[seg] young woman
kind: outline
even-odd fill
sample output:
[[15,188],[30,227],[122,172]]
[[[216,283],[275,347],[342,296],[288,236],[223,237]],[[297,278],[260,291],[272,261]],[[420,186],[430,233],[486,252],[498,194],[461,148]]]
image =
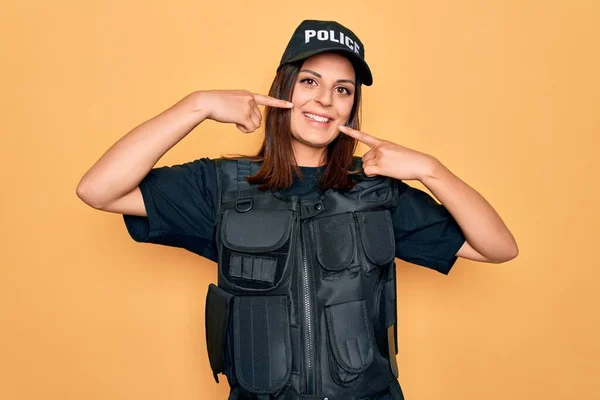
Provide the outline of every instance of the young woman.
[[[518,252],[514,237],[488,202],[432,156],[361,132],[359,118],[362,85],[372,85],[371,71],[364,59],[364,46],[352,31],[336,22],[306,20],[296,29],[285,51],[268,96],[242,91],[196,91],[127,134],[111,147],[83,177],[76,191],[80,199],[96,209],[123,214],[128,230],[135,241],[181,247],[219,263],[218,285],[209,285],[206,307],[207,346],[213,375],[225,374],[231,387],[230,399],[403,399],[396,364],[396,302],[395,257],[448,274],[458,257],[497,264],[515,258]],[[159,158],[205,119],[234,124],[245,134],[265,125],[265,138],[259,153],[247,158],[211,160],[204,158],[171,167],[153,168]],[[403,180],[420,180],[442,204],[424,192],[406,185]],[[371,149],[361,158],[352,156],[359,140]],[[264,121],[259,106],[266,106]]]

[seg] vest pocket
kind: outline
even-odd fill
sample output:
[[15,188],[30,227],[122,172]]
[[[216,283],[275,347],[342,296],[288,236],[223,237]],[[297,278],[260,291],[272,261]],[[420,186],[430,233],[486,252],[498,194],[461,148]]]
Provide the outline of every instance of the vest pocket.
[[369,271],[377,267],[391,263],[395,257],[395,241],[390,212],[387,210],[380,211],[358,212],[356,213],[360,234],[361,240],[366,257],[370,264]]
[[396,290],[395,265],[391,265],[383,269],[375,288],[374,295],[374,332],[377,345],[381,354],[388,359],[390,366],[392,372],[397,379],[398,375],[398,368],[396,358],[397,352],[397,311]]
[[223,372],[224,345],[225,347],[226,336],[230,313],[230,304],[234,296],[213,284],[210,284],[207,293],[205,313],[205,325],[208,355],[213,375],[218,384],[218,374]]
[[292,358],[290,332],[288,302],[286,296],[238,296],[233,300],[234,350],[234,362],[237,379],[241,387],[251,393],[258,394],[271,394],[283,388],[288,382],[290,378]]
[[221,227],[220,236],[223,247],[221,257],[221,270],[225,278],[236,287],[245,289],[266,290],[271,289],[279,283],[283,275],[289,252],[293,219],[290,210],[263,210],[254,208],[249,211],[242,213],[232,209],[224,211]]
[[330,367],[332,378],[339,384],[343,386],[351,386],[372,363],[374,354],[372,328],[367,316],[366,304],[364,299],[350,302],[326,306],[325,311]]
[[337,278],[348,274],[348,272],[358,272],[356,271],[347,271],[345,274],[341,272],[350,268],[355,260],[356,236],[353,217],[351,213],[346,213],[328,217],[320,218],[315,220],[314,225],[317,260],[323,269],[322,274],[323,278]]

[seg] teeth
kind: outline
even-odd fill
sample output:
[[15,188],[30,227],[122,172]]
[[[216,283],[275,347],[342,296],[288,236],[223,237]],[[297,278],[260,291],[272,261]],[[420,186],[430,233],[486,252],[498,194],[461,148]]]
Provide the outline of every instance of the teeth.
[[314,121],[322,122],[324,123],[329,122],[329,118],[322,117],[314,114],[309,113],[305,113],[304,115],[311,119],[316,120]]

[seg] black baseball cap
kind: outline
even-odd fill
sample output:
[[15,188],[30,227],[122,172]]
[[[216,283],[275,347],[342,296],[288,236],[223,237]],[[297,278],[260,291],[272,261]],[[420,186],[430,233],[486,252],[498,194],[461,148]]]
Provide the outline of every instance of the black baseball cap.
[[363,44],[351,30],[334,21],[304,20],[296,29],[285,50],[279,65],[277,71],[285,64],[297,61],[303,60],[314,55],[325,52],[336,52],[348,58],[352,63],[361,83],[367,86],[372,85],[373,81],[371,71],[364,58],[365,52]]

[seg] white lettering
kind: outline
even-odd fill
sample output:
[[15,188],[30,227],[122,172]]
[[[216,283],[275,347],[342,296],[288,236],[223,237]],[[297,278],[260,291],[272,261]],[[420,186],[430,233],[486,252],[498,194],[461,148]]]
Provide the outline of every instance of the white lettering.
[[353,44],[354,44],[351,38],[346,36],[345,41],[346,46],[350,48],[352,50],[354,50]]
[[331,41],[337,43],[345,44],[349,49],[354,51],[355,53],[360,54],[360,46],[349,37],[345,36],[343,32],[339,32],[339,38],[336,37],[336,32],[333,30],[321,30],[317,31],[313,30],[305,30],[305,43],[309,43],[311,39],[315,37],[321,41]]
[[306,30],[305,33],[305,43],[308,43],[312,37],[316,36],[316,31],[312,30]]
[[339,41],[335,39],[335,34],[333,30],[330,30],[330,39],[331,41],[336,43],[340,43]]

